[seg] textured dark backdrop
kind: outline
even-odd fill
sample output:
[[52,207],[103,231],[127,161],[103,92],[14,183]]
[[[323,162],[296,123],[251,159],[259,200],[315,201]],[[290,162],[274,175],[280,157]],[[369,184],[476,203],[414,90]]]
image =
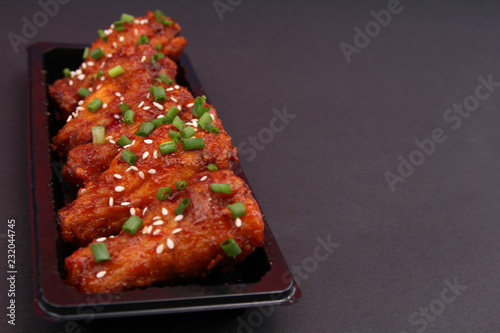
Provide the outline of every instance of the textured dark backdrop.
[[[239,316],[203,314],[120,319],[78,324],[73,332],[138,332],[240,332],[500,332],[500,280],[500,204],[500,91],[495,91],[455,130],[442,118],[448,108],[473,99],[479,76],[499,81],[500,2],[494,1],[401,1],[400,12],[357,53],[348,64],[339,46],[342,41],[353,45],[356,26],[362,28],[373,19],[369,12],[386,9],[389,1],[236,1],[221,21],[211,1],[72,1],[59,7],[59,11],[29,42],[44,41],[90,43],[96,38],[95,29],[107,26],[123,12],[141,15],[148,9],[160,8],[180,23],[190,44],[186,50],[210,98],[237,145],[246,142],[270,125],[274,108],[296,115],[250,162],[250,153],[242,154],[242,163],[289,266],[305,267],[299,282],[304,294],[298,305],[279,307],[261,323],[261,312],[247,311]],[[2,2],[0,42],[1,50],[0,110],[2,122],[0,215],[0,276],[6,275],[6,220],[15,218],[18,272],[16,329],[6,323],[6,316],[0,312],[1,332],[65,332],[65,323],[49,323],[38,318],[33,311],[33,291],[28,210],[26,134],[26,52],[15,53],[6,35],[10,32],[21,34],[23,16],[30,18],[41,9],[35,0]],[[384,171],[397,172],[399,155],[406,159],[417,147],[413,141],[429,138],[434,128],[442,128],[447,138],[403,183],[397,183],[392,193],[384,177]],[[319,238],[328,238],[339,245],[327,259],[318,262],[315,252]],[[6,278],[0,278],[0,309],[7,307]],[[451,290],[448,283],[461,285]]]

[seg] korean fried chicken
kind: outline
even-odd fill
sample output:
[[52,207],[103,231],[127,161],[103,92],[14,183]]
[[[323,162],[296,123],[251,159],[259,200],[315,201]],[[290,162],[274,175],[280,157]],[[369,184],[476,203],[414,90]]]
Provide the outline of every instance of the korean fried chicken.
[[[245,182],[227,169],[213,172],[207,171],[196,175],[190,179],[185,190],[176,190],[165,200],[153,200],[142,218],[144,225],[133,235],[123,231],[115,237],[97,239],[93,244],[101,242],[107,246],[111,259],[97,264],[90,246],[81,248],[65,259],[68,282],[84,293],[114,291],[148,286],[163,281],[171,281],[205,274],[217,265],[230,264],[241,261],[257,247],[262,244],[264,225],[259,207]],[[229,238],[235,240],[241,250],[239,255],[230,258],[219,244]],[[239,202],[245,206],[246,214],[235,219],[227,205]],[[231,193],[220,193],[211,191],[210,184],[230,184]],[[190,203],[181,214],[175,215],[175,210],[184,198],[190,198]]]

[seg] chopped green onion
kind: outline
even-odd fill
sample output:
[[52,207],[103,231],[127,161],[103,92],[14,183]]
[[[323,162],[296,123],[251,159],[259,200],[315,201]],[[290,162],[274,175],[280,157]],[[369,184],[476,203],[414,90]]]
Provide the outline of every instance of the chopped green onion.
[[156,86],[152,86],[149,88],[149,92],[152,94],[154,94],[154,89],[155,91]]
[[170,187],[163,187],[158,189],[156,196],[158,200],[166,200],[170,195],[172,191]]
[[69,68],[65,68],[63,71],[63,75],[67,78],[70,78],[71,76],[71,72]]
[[159,102],[158,103],[166,101],[167,99],[165,92],[165,90],[163,87],[157,86],[159,87],[155,87],[153,93],[155,102]]
[[89,104],[88,102],[87,109],[91,112],[95,112],[103,105],[103,101],[101,99],[97,98],[94,98]]
[[154,57],[156,60],[164,58],[164,54],[159,52],[160,53],[156,53],[154,56]]
[[208,170],[213,171],[217,171],[218,169],[218,167],[217,166],[213,164],[209,164],[207,167]]
[[206,125],[206,130],[211,133],[214,134],[219,134],[220,132],[219,128],[210,123]]
[[196,97],[194,101],[194,104],[191,111],[192,114],[199,118],[206,112],[211,108],[209,107],[204,107],[204,103],[205,103],[206,98],[203,94],[203,96]]
[[90,51],[89,47],[85,47],[82,58],[85,60],[88,56],[89,54],[89,49]]
[[229,208],[232,214],[232,216],[233,218],[237,218],[246,214],[246,208],[244,204],[240,202],[235,202],[237,203],[227,205],[227,208]]
[[77,90],[79,91],[77,91],[80,96],[84,98],[91,94],[91,91],[83,87],[82,87]]
[[162,46],[159,42],[158,45],[157,43],[155,47],[157,51],[160,51],[162,48]]
[[152,120],[151,119],[151,123],[155,126],[153,127],[156,128],[163,124],[163,118],[162,120],[163,116],[162,118],[156,118]]
[[118,65],[112,68],[113,69],[108,70],[108,74],[112,77],[115,77],[125,72],[121,65]]
[[149,40],[147,36],[145,35],[141,35],[138,40],[136,44],[138,45],[143,44],[145,44],[149,42]]
[[151,61],[151,62],[154,68],[158,67],[156,65],[155,57],[153,56],[150,57]]
[[178,206],[174,211],[175,216],[176,215],[178,215],[182,214],[185,209],[189,204],[190,203],[190,199],[188,198],[184,198]]
[[159,145],[159,149],[162,155],[163,155],[176,151],[177,149],[176,141],[169,141]]
[[97,30],[97,32],[99,36],[103,41],[107,41],[107,36],[102,29],[98,29],[100,30]]
[[180,181],[177,181],[175,185],[177,189],[182,190],[184,190],[187,186],[187,181],[182,180],[178,180]]
[[133,235],[136,233],[143,224],[143,220],[137,216],[133,215],[128,219],[122,227],[122,230],[127,233]]
[[180,111],[180,110],[175,107],[171,107],[169,111],[168,111],[166,115],[163,119],[164,124],[170,124],[172,123],[174,119]]
[[227,239],[220,243],[220,245],[222,249],[226,252],[227,256],[231,257],[235,257],[241,253],[242,251],[241,249],[234,239],[230,238]]
[[205,147],[204,138],[202,137],[200,137],[198,138],[182,139],[181,142],[185,150],[189,150],[202,149]]
[[134,133],[138,136],[142,136],[145,137],[151,133],[151,131],[153,131],[155,127],[154,126],[151,122],[143,122],[140,126],[140,128]]
[[230,184],[224,184],[212,183],[211,185],[210,183],[210,188],[213,192],[224,193],[232,193]]
[[97,73],[93,74],[94,82],[98,77],[102,77],[104,74],[103,70],[99,70]]
[[90,52],[90,56],[95,60],[97,60],[105,56],[104,50],[103,52],[102,48],[97,48],[91,51]]
[[94,243],[90,245],[96,263],[100,263],[101,262],[110,260],[111,258],[107,248],[106,243]]
[[187,127],[181,130],[180,129],[179,135],[180,133],[181,138],[189,138],[195,135],[196,134],[196,130],[192,127],[191,126],[187,126]]
[[177,128],[177,129],[182,130],[183,127],[184,129],[185,123],[185,122],[181,120],[179,116],[175,116],[175,118],[173,120],[172,125]]
[[134,16],[129,14],[123,13],[121,16],[121,21],[126,22],[124,23],[129,23],[133,22],[135,18]]
[[128,111],[125,111],[123,120],[121,121],[124,123],[129,124],[133,124],[134,122],[134,118],[135,112],[131,110],[126,110]]
[[170,138],[171,138],[176,142],[174,143],[178,143],[180,136],[179,132],[173,131],[175,130],[169,130],[169,134],[168,134]]
[[158,22],[168,26],[170,26],[174,23],[172,21],[168,21],[165,19],[165,15],[160,11],[159,10],[155,10],[154,14],[156,19]]
[[123,25],[123,22],[121,21],[117,21],[113,23],[114,29],[116,31],[122,31],[126,29]]
[[171,85],[175,82],[170,78],[169,78],[163,73],[161,73],[160,76],[160,80],[164,82],[164,83],[168,85]]
[[132,143],[130,139],[125,135],[121,135],[123,136],[121,137],[120,138],[117,142],[119,145],[123,147],[128,145]]
[[92,127],[92,131],[93,143],[96,144],[105,144],[105,128],[102,126],[94,126]]
[[131,165],[135,165],[135,164],[137,160],[137,155],[127,149],[124,149],[121,156],[124,161]]
[[130,110],[130,109],[129,105],[123,102],[119,105],[119,106],[122,112],[123,115],[126,111]]
[[205,130],[206,129],[205,126],[211,122],[213,120],[211,116],[208,112],[205,112],[199,119],[197,123],[199,127]]

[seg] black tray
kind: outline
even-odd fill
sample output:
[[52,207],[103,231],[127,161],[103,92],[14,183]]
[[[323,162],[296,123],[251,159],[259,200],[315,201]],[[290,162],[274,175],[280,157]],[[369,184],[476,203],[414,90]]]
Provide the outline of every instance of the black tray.
[[[165,286],[102,294],[84,294],[63,282],[64,272],[62,262],[68,251],[59,239],[56,227],[56,211],[75,196],[75,190],[66,184],[60,175],[61,164],[49,148],[49,140],[63,124],[47,97],[47,86],[62,76],[62,70],[67,67],[75,70],[82,62],[83,45],[51,43],[38,43],[28,47],[28,136],[30,200],[30,212],[36,313],[47,319],[85,319],[89,317],[112,317],[230,309],[267,305],[290,304],[299,299],[301,293],[287,267],[265,218],[264,244],[231,271],[216,269],[205,278],[200,278],[183,285]],[[196,97],[205,93],[186,55],[183,55],[178,63],[179,69],[177,80],[179,84],[188,87]],[[246,180],[241,166],[237,165],[234,170],[236,174]]]

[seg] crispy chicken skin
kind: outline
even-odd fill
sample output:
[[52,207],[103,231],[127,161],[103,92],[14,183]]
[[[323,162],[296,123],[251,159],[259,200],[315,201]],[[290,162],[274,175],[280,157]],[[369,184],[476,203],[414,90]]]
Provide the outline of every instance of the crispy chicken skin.
[[[125,31],[116,31],[111,27],[105,31],[108,31],[107,42],[99,38],[90,46],[90,51],[101,48],[106,55],[112,55],[111,59],[119,53],[122,47],[130,47],[135,45],[141,35],[145,35],[148,39],[151,46],[161,45],[160,51],[173,60],[178,60],[184,48],[187,44],[186,38],[178,36],[181,30],[180,26],[175,22],[170,26],[164,25],[156,20],[153,12],[148,11],[146,17],[138,17],[131,23],[124,23]],[[80,68],[73,73],[71,78],[65,78],[57,80],[54,84],[49,87],[49,94],[51,97],[60,108],[61,116],[65,119],[73,112],[78,105],[77,104],[82,98],[78,93],[78,89],[82,87],[89,88],[94,84],[93,74],[96,74],[101,68],[102,63],[107,63],[109,58],[105,56],[95,61],[89,54]],[[165,20],[171,20],[167,16]]]
[[[133,236],[122,231],[118,236],[108,238],[104,241],[110,254],[111,260],[99,263],[95,262],[90,246],[79,249],[65,260],[68,283],[87,293],[123,290],[147,286],[164,281],[174,281],[184,278],[202,275],[218,265],[229,264],[241,261],[257,247],[262,244],[264,225],[259,207],[246,183],[227,169],[213,172],[203,172],[190,179],[186,190],[176,190],[164,201],[155,200],[148,208],[146,214],[142,217],[144,224]],[[234,258],[229,258],[219,244],[228,238],[234,238],[243,252]],[[241,227],[235,220],[226,205],[240,201],[246,206],[246,214],[240,217]],[[228,194],[211,192],[210,183],[231,183],[232,194]],[[184,211],[180,220],[175,222],[174,210],[185,197],[190,198],[190,204]]]
[[[60,210],[58,214],[60,230],[64,241],[77,246],[82,246],[91,242],[94,238],[116,234],[120,231],[123,224],[129,217],[131,208],[140,211],[156,199],[156,192],[161,187],[169,186],[173,188],[177,180],[186,180],[196,174],[206,170],[209,164],[214,164],[223,169],[231,168],[237,160],[237,149],[231,145],[231,139],[223,129],[217,134],[212,134],[206,131],[198,130],[195,136],[204,138],[205,145],[204,149],[185,150],[179,141],[177,151],[161,156],[158,146],[162,143],[172,140],[167,136],[170,129],[178,130],[171,125],[162,125],[150,133],[146,138],[138,137],[135,143],[128,149],[138,156],[137,161],[133,167],[122,159],[123,150],[113,159],[109,168],[96,179],[89,182],[74,201]],[[156,152],[157,158],[154,158]]]

